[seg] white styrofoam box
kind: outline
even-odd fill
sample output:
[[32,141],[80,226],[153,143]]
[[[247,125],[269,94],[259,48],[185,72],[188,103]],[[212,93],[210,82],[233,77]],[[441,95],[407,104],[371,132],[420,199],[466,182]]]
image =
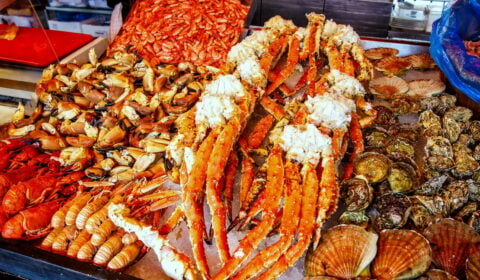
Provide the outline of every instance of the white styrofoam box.
[[93,8],[111,8],[108,5],[106,0],[88,0],[88,5]]
[[109,32],[109,26],[107,25],[101,25],[101,21],[98,20],[94,18],[93,18],[85,20],[81,23],[82,33],[91,35],[95,37],[99,37],[108,38]]
[[73,21],[59,21],[52,19],[53,20],[48,20],[49,29],[54,30],[64,31],[78,33],[82,33],[81,24],[81,22]]

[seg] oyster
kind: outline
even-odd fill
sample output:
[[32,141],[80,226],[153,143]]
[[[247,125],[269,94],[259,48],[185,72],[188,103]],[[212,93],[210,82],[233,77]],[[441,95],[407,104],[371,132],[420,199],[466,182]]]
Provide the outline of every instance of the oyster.
[[474,251],[468,258],[466,262],[466,274],[467,280],[473,280],[480,279],[480,249],[477,247]]
[[365,51],[365,55],[368,59],[372,60],[376,60],[391,56],[395,56],[398,55],[399,51],[400,50],[393,48],[389,48],[380,47],[376,48],[372,48]]
[[396,76],[381,76],[383,77],[376,78],[370,81],[369,85],[369,89],[370,93],[377,95],[381,97],[389,99],[401,95],[405,93],[409,90],[408,83],[403,79]]
[[448,181],[449,177],[446,175],[440,175],[442,176],[435,177],[422,184],[415,192],[416,194],[421,195],[433,196],[434,195],[440,194],[444,186]]
[[400,162],[396,162],[391,165],[389,174],[387,179],[393,192],[397,192],[404,193],[412,192],[419,186],[419,181],[416,173],[414,168],[410,165],[406,163]]
[[420,204],[414,204],[410,209],[410,218],[414,224],[417,228],[424,228],[433,222],[435,216],[431,214],[431,212],[424,206]]
[[422,110],[433,110],[437,108],[440,104],[441,103],[439,97],[437,96],[431,96],[433,97],[428,97],[421,99],[420,98],[420,102]]
[[426,137],[439,136],[443,137],[444,135],[444,131],[441,125],[433,125],[423,131],[423,135]]
[[387,145],[391,138],[387,131],[380,127],[376,128],[374,128],[369,130],[366,135],[365,138],[365,142],[366,146],[374,148],[383,148]]
[[411,230],[387,230],[380,233],[378,248],[378,253],[373,263],[372,272],[377,279],[408,279],[417,277],[423,274],[429,268],[432,258],[432,252],[427,240],[420,234]]
[[[458,142],[456,143],[463,145],[467,147],[472,147],[475,143],[475,141],[472,135],[468,134],[461,134],[459,137]],[[470,126],[471,128],[471,125]]]
[[354,160],[354,173],[357,175],[361,175],[365,177],[369,183],[376,183],[381,181],[387,178],[389,172],[390,164],[390,160],[384,155],[378,153],[372,152],[368,152],[360,155]]
[[473,156],[475,160],[480,161],[480,144],[476,145],[475,150],[474,148]]
[[378,237],[375,233],[369,232],[359,226],[351,225],[339,225],[330,229],[322,236],[322,240],[315,251],[308,251],[305,261],[305,272],[306,276],[315,276],[326,275],[333,276],[344,279],[350,279],[359,276],[362,271],[367,268],[377,253],[377,247],[376,245]]
[[366,209],[372,201],[373,197],[373,189],[364,178],[359,176],[357,177],[345,180],[342,184],[342,190],[346,194],[342,196],[345,197],[345,203],[347,207],[346,211],[358,211]]
[[479,142],[480,140],[480,120],[475,120],[471,122],[468,133],[471,135],[474,141]]
[[419,195],[411,197],[412,202],[416,204],[420,204],[424,206],[432,215],[439,217],[445,217],[447,216],[449,212],[448,203],[440,196],[420,196]]
[[445,201],[448,205],[449,213],[452,213],[461,208],[468,202],[469,190],[465,181],[453,181],[447,186],[441,196]]
[[402,115],[411,113],[415,113],[420,111],[422,106],[421,105],[417,98],[413,98],[407,95],[406,95],[401,98],[396,98],[391,101],[391,104],[392,108],[396,114]]
[[451,142],[456,142],[459,136],[462,132],[468,128],[469,120],[473,114],[471,110],[467,108],[463,107],[456,106],[449,109],[445,114],[443,118],[443,128],[445,129],[447,137]]
[[419,119],[418,122],[423,128],[428,129],[429,127],[436,126],[436,125],[441,126],[441,118],[432,111],[430,110],[426,110],[419,115]]
[[[470,179],[466,181],[469,193],[469,199],[476,202],[480,202],[480,182]],[[475,175],[480,173],[480,172],[476,172]]]
[[[477,211],[478,209],[478,204],[475,202],[470,201],[461,209],[458,212],[454,218],[460,221],[467,221],[467,218],[471,217],[473,213]],[[474,226],[473,225],[469,225],[471,226],[478,232]]]
[[480,232],[480,211],[476,211],[474,212],[473,212],[468,221],[468,223],[476,232]]
[[413,158],[415,155],[415,150],[412,144],[410,144],[408,140],[400,138],[395,138],[390,142],[386,148],[387,153],[393,157],[396,158],[400,157],[404,157]]
[[479,169],[480,168],[480,164],[474,159],[472,155],[463,151],[464,152],[461,152],[455,153],[455,167],[453,171],[452,169],[452,175],[456,177],[456,178],[460,178],[471,177],[475,171]]
[[456,101],[456,97],[453,95],[448,94],[444,94],[439,97],[440,103],[438,107],[436,108],[435,113],[441,116],[443,116],[447,110],[455,106]]
[[350,224],[359,226],[365,228],[367,228],[369,223],[369,218],[366,214],[365,211],[349,211],[342,213],[338,220],[340,224]]
[[434,95],[437,95],[444,92],[446,87],[445,83],[441,82],[443,81],[428,79],[422,79],[420,80],[415,80],[408,83],[409,89],[408,93],[407,94],[413,97],[421,98],[430,97]]
[[453,159],[453,150],[450,141],[446,138],[439,136],[435,136],[433,137],[429,137],[427,138],[427,142],[425,146],[425,151],[428,156],[435,155],[445,156]]
[[396,123],[397,122],[397,118],[391,109],[387,107],[383,106],[375,106],[374,108],[377,112],[377,118],[375,119],[375,123],[381,126],[387,127]]
[[439,267],[449,273],[460,278],[462,278],[465,271],[465,262],[468,256],[470,246],[479,242],[480,242],[480,236],[472,228],[465,224],[451,219],[442,219],[441,221],[427,227],[423,233],[432,245],[433,253],[433,262]]
[[446,172],[453,168],[455,164],[454,160],[448,157],[440,155],[432,155],[426,159],[426,164],[431,168],[434,170],[441,172]]
[[378,230],[398,228],[402,227],[406,224],[409,214],[409,209],[411,205],[410,199],[406,196],[402,194],[398,193],[386,193],[378,198],[378,200],[375,204],[374,207],[378,214],[374,219],[374,225]]

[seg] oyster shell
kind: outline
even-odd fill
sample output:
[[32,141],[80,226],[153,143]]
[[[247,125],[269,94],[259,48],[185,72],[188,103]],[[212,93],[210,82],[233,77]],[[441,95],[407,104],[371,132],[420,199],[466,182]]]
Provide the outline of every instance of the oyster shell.
[[[455,161],[455,167],[453,171],[452,169],[452,175],[456,177],[457,178],[462,178],[471,177],[475,171],[479,169],[480,165],[474,158],[471,154],[464,151],[460,151],[462,152],[456,152],[454,157]],[[458,146],[462,146],[464,145],[460,145]]]
[[[468,225],[472,227],[476,232],[480,232],[480,211],[477,211],[473,212],[468,221]],[[477,206],[478,208],[478,205]]]
[[378,198],[378,201],[375,203],[374,208],[379,214],[374,218],[374,226],[379,230],[388,229],[399,228],[405,225],[407,221],[409,214],[409,209],[411,205],[410,199],[406,196],[402,194],[398,193],[386,193]]
[[410,209],[410,218],[413,222],[416,228],[424,228],[426,227],[433,222],[435,216],[430,213],[426,207],[420,204],[414,204]]
[[[460,221],[467,221],[467,218],[471,218],[472,214],[478,210],[478,205],[476,202],[470,201],[461,209],[458,212],[454,218]],[[477,228],[473,225],[474,221],[472,220],[473,223],[469,225],[472,226],[477,232],[479,231],[475,229]]]
[[369,91],[373,94],[377,95],[381,97],[389,99],[402,94],[406,93],[409,89],[408,83],[403,79],[396,76],[383,76],[374,79],[370,81],[369,86]]
[[342,213],[338,220],[340,224],[350,224],[359,226],[363,228],[367,228],[369,223],[369,218],[366,214],[365,211],[349,211]]
[[424,110],[433,110],[435,109],[441,104],[440,99],[438,96],[431,96],[433,97],[428,97],[421,99],[420,98],[421,109]]
[[365,137],[365,143],[367,147],[378,148],[382,148],[386,147],[389,142],[391,138],[387,131],[380,127],[376,128],[374,128],[367,131],[367,133]]
[[384,155],[378,153],[372,152],[368,152],[360,155],[354,160],[354,173],[357,175],[362,175],[367,179],[369,183],[374,183],[379,182],[387,178],[389,172],[390,164],[390,160]]
[[441,126],[441,118],[437,115],[431,110],[426,110],[419,115],[419,119],[418,122],[423,128],[427,129],[430,127],[437,125]]
[[466,274],[467,280],[473,280],[480,279],[480,251],[477,247],[476,250],[469,256],[466,262]]
[[425,151],[428,156],[435,155],[445,156],[453,159],[453,150],[450,141],[446,138],[439,136],[435,136],[433,137],[429,137],[427,138],[427,142],[425,146]]
[[439,136],[444,136],[444,131],[441,125],[433,125],[423,131],[423,135],[426,137]]
[[480,140],[480,120],[475,120],[471,122],[468,133],[471,135],[474,141],[479,142]]
[[439,267],[449,273],[460,278],[463,277],[465,269],[465,262],[468,256],[470,247],[474,244],[480,242],[480,236],[469,226],[463,223],[447,218],[426,228],[423,234],[428,239],[432,246],[433,252],[433,262]]
[[476,145],[475,150],[474,148],[473,156],[475,160],[480,161],[480,144]]
[[475,182],[477,181],[470,179],[466,181],[469,193],[469,199],[476,202],[480,202],[480,186],[479,182]]
[[315,276],[326,275],[333,276],[344,279],[348,279],[356,277],[368,266],[374,258],[377,252],[377,247],[376,243],[378,238],[377,234],[367,231],[361,227],[353,225],[338,225],[328,230],[323,236],[321,242],[315,251],[308,251],[305,262],[305,272],[306,276]]
[[397,192],[404,193],[412,192],[419,186],[419,181],[415,169],[410,165],[406,163],[402,162],[396,162],[391,165],[389,174],[387,179],[393,192]]
[[421,98],[430,97],[441,93],[445,91],[446,85],[442,82],[438,80],[426,79],[422,79],[420,80],[415,80],[408,83],[409,89],[409,90],[407,94],[413,97]]
[[413,158],[415,155],[415,150],[412,144],[410,144],[408,140],[400,138],[395,138],[387,145],[386,149],[387,153],[395,158],[400,157],[404,157]]
[[346,211],[358,211],[366,209],[372,201],[373,197],[373,188],[369,186],[368,182],[364,178],[360,177],[356,177],[354,178],[348,179],[342,182],[342,189],[344,193],[343,197],[345,197],[345,203],[347,207]]
[[446,156],[438,155],[432,155],[427,158],[426,161],[427,166],[433,169],[434,170],[441,172],[446,172],[453,168],[455,165],[455,163],[453,159]]
[[397,118],[394,113],[390,108],[383,106],[375,106],[374,108],[377,112],[377,118],[375,119],[375,123],[381,126],[387,127],[394,124],[398,121]]
[[444,217],[445,217],[449,214],[449,210],[448,203],[440,196],[420,196],[419,195],[411,197],[411,199],[414,203],[418,203],[422,205],[431,213],[435,216]]
[[446,175],[440,175],[442,176],[435,177],[422,184],[415,192],[416,194],[423,195],[431,196],[439,194],[442,190],[444,186],[448,181],[449,177]]
[[447,204],[449,211],[449,213],[453,213],[461,208],[468,202],[469,194],[469,190],[465,181],[453,181],[447,186],[441,196]]
[[459,136],[462,132],[468,128],[469,120],[473,114],[471,110],[464,107],[456,106],[449,109],[445,114],[443,118],[443,128],[445,129],[447,137],[451,142],[456,142]]
[[443,116],[447,110],[455,106],[456,101],[456,97],[453,95],[448,94],[444,94],[439,97],[440,103],[438,107],[436,108],[435,113],[441,116]]
[[372,272],[377,279],[408,279],[417,277],[423,274],[429,268],[432,258],[432,252],[427,240],[420,234],[411,230],[385,230],[380,233],[378,245],[378,253],[373,263]]

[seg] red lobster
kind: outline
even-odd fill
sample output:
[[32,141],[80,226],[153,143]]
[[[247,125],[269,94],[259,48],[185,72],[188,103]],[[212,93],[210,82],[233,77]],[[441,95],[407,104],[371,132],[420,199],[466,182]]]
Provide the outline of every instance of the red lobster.
[[61,207],[63,200],[57,200],[48,202],[39,205],[22,211],[8,220],[3,226],[2,231],[2,238],[19,239],[33,239],[41,237],[48,233],[51,219],[54,213]]
[[23,182],[18,183],[10,188],[5,195],[2,202],[2,208],[7,214],[12,215],[17,213],[30,205],[38,204],[44,201],[48,198],[52,198],[57,193],[62,190],[62,187],[69,185],[83,178],[84,176],[84,172],[74,172],[62,177],[63,174],[59,173],[42,175]]

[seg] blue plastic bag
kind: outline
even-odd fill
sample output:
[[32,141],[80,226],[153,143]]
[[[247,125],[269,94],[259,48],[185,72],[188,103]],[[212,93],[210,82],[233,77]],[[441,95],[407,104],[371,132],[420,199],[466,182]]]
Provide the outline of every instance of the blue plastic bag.
[[480,40],[480,3],[475,0],[458,0],[444,11],[441,18],[434,22],[430,39],[431,44],[430,49],[430,54],[452,84],[454,86],[466,95],[478,103],[480,103],[480,58],[473,56],[467,55],[463,40],[476,41]]

